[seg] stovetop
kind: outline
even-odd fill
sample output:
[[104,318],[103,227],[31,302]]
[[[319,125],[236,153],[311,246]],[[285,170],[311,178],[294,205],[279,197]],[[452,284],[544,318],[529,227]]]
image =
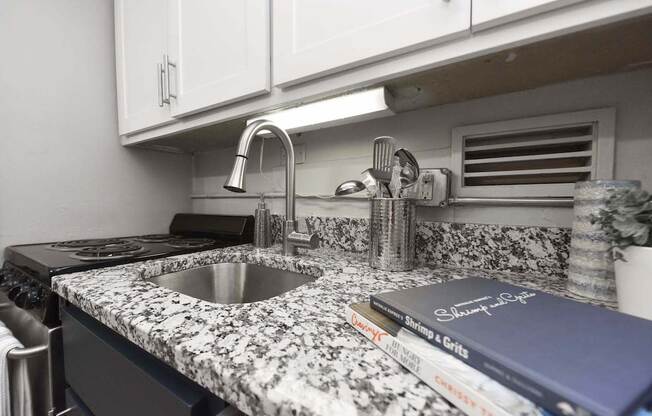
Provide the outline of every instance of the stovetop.
[[[119,238],[121,242],[105,245],[80,246],[74,249],[61,250],[54,248],[52,243],[12,246],[6,250],[6,260],[49,286],[51,276],[133,262],[146,260],[211,249],[226,247],[234,243],[227,241],[213,240],[209,243],[200,246],[174,247],[164,242],[141,242],[133,237]],[[171,241],[183,242],[183,238]]]
[[251,242],[253,237],[253,216],[227,216],[188,214],[177,214],[172,221],[169,234],[156,234],[122,237],[78,240],[9,246],[5,250],[5,261],[35,279],[50,287],[51,276],[57,275],[182,254],[231,246]]

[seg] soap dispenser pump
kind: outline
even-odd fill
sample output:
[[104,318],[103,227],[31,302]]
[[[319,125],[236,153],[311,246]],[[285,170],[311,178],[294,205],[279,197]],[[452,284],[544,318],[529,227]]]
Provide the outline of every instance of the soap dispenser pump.
[[264,198],[264,193],[261,193],[257,208],[255,211],[254,243],[255,247],[263,248],[270,247],[272,243],[271,222],[271,217],[270,210],[266,206]]

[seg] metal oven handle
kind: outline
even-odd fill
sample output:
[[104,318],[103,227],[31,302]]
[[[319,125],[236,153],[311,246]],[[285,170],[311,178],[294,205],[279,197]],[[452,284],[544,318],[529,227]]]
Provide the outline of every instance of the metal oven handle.
[[[6,358],[9,366],[9,383],[10,397],[19,397],[24,388],[28,388],[31,392],[32,400],[25,409],[27,415],[35,412],[39,414],[56,413],[57,409],[65,408],[65,400],[63,396],[63,378],[62,365],[59,361],[61,351],[61,327],[49,328],[26,311],[13,304],[13,302],[0,302],[0,319],[9,329],[17,340],[28,346],[14,348],[7,352]],[[16,416],[23,415],[16,412]]]
[[10,350],[7,354],[7,358],[10,360],[19,360],[28,359],[39,355],[47,352],[49,346],[46,344],[25,348],[15,348]]

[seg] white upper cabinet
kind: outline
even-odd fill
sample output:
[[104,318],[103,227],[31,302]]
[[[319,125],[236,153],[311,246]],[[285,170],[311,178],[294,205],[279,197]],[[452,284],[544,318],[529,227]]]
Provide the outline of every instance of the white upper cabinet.
[[172,115],[178,117],[268,92],[270,88],[270,23],[269,0],[169,0],[169,61],[175,65],[170,70],[172,96],[170,103]]
[[227,104],[270,91],[270,21],[269,0],[115,0],[116,64],[118,95],[119,131],[122,136],[172,122],[178,117]]
[[480,30],[496,26],[505,23],[548,11],[584,1],[585,0],[473,0],[472,25],[474,31]]
[[312,0],[308,1],[292,0],[273,0],[273,45],[274,84],[282,86],[291,85],[413,50],[470,33],[471,0]]
[[169,113],[169,109],[159,105],[160,72],[156,68],[161,64],[163,54],[166,50],[167,36],[167,5],[165,1],[157,0],[115,0],[115,27],[117,90],[119,129],[120,135],[163,124],[172,120]]
[[555,37],[630,19],[621,31],[634,24],[633,17],[652,13],[652,0],[287,0],[115,0],[115,13],[119,124],[122,143],[127,146],[173,136],[179,133],[271,111],[330,96],[419,74],[426,76],[426,70],[515,47],[542,42]]

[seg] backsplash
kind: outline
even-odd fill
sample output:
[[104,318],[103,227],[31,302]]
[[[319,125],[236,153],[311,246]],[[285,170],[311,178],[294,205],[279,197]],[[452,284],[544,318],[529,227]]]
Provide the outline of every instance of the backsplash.
[[534,273],[565,277],[567,273],[570,242],[570,229],[551,227],[533,227],[453,223],[423,222],[417,224],[416,244],[418,260],[424,263],[525,273]]
[[[359,253],[368,251],[368,237],[369,223],[366,218],[330,217],[323,217],[310,216],[298,218],[298,225],[299,231],[316,232],[319,236],[321,246],[328,248]],[[272,215],[272,234],[274,243],[280,243],[282,239],[283,222],[285,217],[281,215]]]
[[[417,222],[416,244],[417,260],[421,263],[426,264],[551,275],[565,278],[567,274],[571,229],[554,227],[537,227],[435,222]],[[315,232],[319,235],[323,247],[354,252],[365,252],[368,248],[368,222],[367,218],[321,217],[310,216],[299,219],[300,229]],[[281,241],[283,216],[272,215],[272,230],[275,243]]]

